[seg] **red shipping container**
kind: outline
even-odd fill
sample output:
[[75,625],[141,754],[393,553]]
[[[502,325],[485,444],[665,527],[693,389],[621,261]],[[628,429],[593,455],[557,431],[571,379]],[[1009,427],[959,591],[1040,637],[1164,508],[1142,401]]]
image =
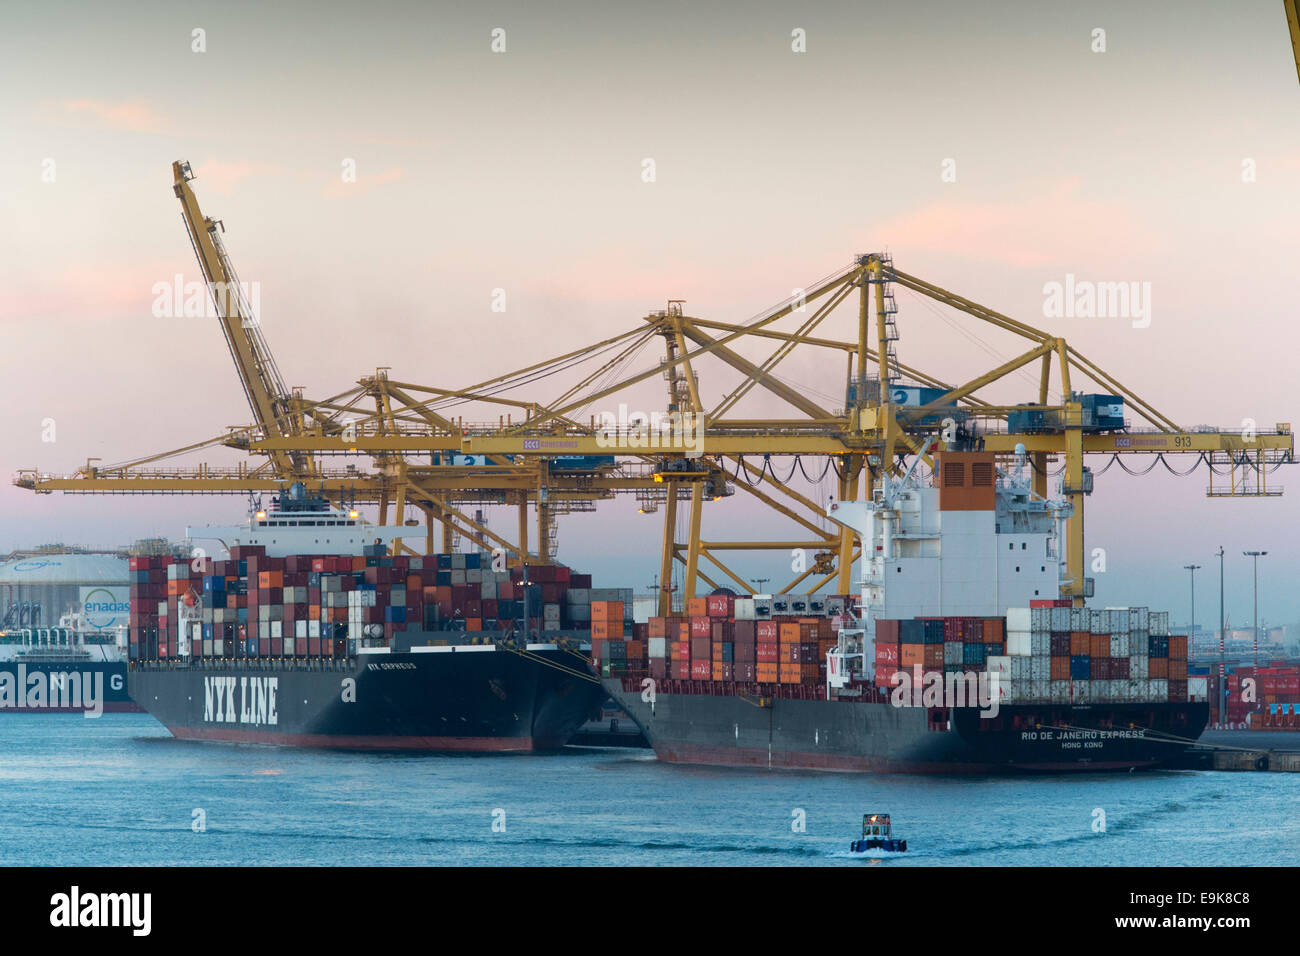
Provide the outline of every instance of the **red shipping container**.
[[779,626],[778,621],[768,620],[756,622],[756,636],[759,641],[769,641],[774,643],[778,641],[779,637]]
[[707,613],[709,617],[730,618],[734,613],[734,597],[730,595],[712,595],[707,598]]

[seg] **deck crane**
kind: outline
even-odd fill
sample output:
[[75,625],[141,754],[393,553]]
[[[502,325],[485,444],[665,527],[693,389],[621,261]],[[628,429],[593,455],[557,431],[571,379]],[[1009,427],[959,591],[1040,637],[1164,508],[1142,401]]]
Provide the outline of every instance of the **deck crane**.
[[[1080,602],[1090,594],[1084,556],[1084,499],[1092,490],[1086,456],[1104,456],[1112,464],[1136,457],[1194,456],[1211,469],[1210,496],[1263,497],[1281,493],[1266,476],[1293,459],[1293,439],[1287,423],[1267,429],[1183,429],[1063,340],[896,268],[887,255],[865,254],[742,325],[690,316],[678,298],[630,328],[596,342],[459,389],[395,381],[383,368],[336,395],[314,401],[286,391],[244,301],[227,295],[221,322],[256,419],[251,426],[173,450],[104,468],[88,465],[69,476],[21,470],[14,483],[38,493],[241,493],[277,488],[287,476],[303,475],[313,491],[331,497],[424,512],[432,551],[434,524],[442,523],[445,544],[454,530],[523,561],[548,558],[552,515],[624,494],[664,504],[660,611],[669,611],[672,571],[680,565],[685,574],[678,600],[723,580],[754,590],[730,564],[729,551],[808,549],[820,558],[779,590],[849,594],[860,545],[851,530],[824,526],[824,504],[793,486],[805,459],[827,480],[832,470],[840,501],[868,494],[880,477],[915,467],[937,440],[959,450],[988,449],[1008,460],[1022,444],[1034,469],[1034,493],[1046,496],[1050,464],[1061,462],[1062,491],[1068,499],[1065,594]],[[900,360],[896,287],[1026,340],[1028,351],[959,383],[951,383]],[[698,416],[700,432],[645,448],[623,433],[616,442],[583,415],[657,375],[668,381],[668,411]],[[733,491],[796,526],[798,536],[787,540],[713,540],[704,538],[702,514]],[[215,222],[202,216],[189,186],[188,166],[174,165],[174,181],[206,280],[239,289]],[[776,374],[777,366],[795,351],[816,352],[819,385],[834,380],[828,353],[843,363],[844,407],[830,407]],[[155,467],[174,456],[216,446],[237,447],[270,463],[267,468]],[[987,386],[1037,365],[1039,386],[1030,401],[1007,406],[986,397]],[[518,536],[513,542],[465,511],[480,504],[519,508]],[[706,362],[742,379],[713,409],[706,408],[698,385]],[[1084,380],[1147,423],[1098,422]],[[856,302],[856,335],[842,340],[818,332],[837,307]],[[758,391],[794,409],[783,417],[741,417],[736,408]],[[547,402],[530,393],[561,372],[579,379]],[[627,371],[644,346],[659,338],[665,357],[643,370]],[[686,541],[677,541],[679,502],[690,509]],[[529,548],[528,508],[537,509],[537,549]],[[318,466],[335,455],[354,461],[345,469]],[[483,418],[468,423],[453,410],[473,407]],[[775,347],[757,361],[737,349]],[[1061,400],[1050,400],[1054,365]],[[362,403],[373,403],[376,411],[353,418]],[[777,327],[786,319],[799,322],[793,332]],[[365,455],[375,464],[368,470],[354,464]],[[1215,488],[1214,474],[1230,476]]]

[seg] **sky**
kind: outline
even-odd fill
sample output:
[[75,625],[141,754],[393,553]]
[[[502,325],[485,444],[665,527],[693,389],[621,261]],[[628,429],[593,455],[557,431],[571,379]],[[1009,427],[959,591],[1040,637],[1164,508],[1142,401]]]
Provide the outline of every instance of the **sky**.
[[[320,397],[340,392],[381,365],[399,380],[460,387],[624,331],[676,298],[696,317],[741,322],[866,252],[888,251],[898,268],[1064,338],[1182,426],[1294,422],[1294,254],[1300,235],[1300,85],[1280,3],[831,2],[743,4],[447,3],[10,3],[0,13],[0,327],[5,331],[2,470],[69,471],[92,456],[115,462],[185,445],[250,419],[217,325],[206,318],[154,318],[155,284],[199,278],[171,188],[171,161],[189,160],[203,211],[226,224],[225,240],[243,280],[258,283],[262,329],[288,382]],[[1253,590],[1245,550],[1269,550],[1258,569],[1261,618],[1297,621],[1295,496],[1230,502],[1205,498],[1206,469],[1178,479],[1158,468],[1146,477],[1100,474],[1087,507],[1087,545],[1107,550],[1095,603],[1162,606],[1187,619],[1189,563],[1198,563],[1197,620],[1218,617],[1216,548],[1224,546],[1227,615],[1248,624]],[[52,540],[106,547],[243,516],[240,498],[38,496],[0,485],[0,552]],[[656,571],[662,521],[624,497],[561,521],[559,556],[608,583],[646,587]],[[899,290],[899,358],[944,378],[963,381],[1024,350],[1023,344]],[[1146,318],[1045,316],[1045,286],[1068,278],[1149,289]],[[796,355],[780,367],[783,377],[825,405],[843,393],[843,362]],[[766,520],[734,496],[707,511],[704,536],[715,538]],[[742,574],[779,577],[789,556],[735,560]],[[1033,375],[1012,378],[991,396],[1008,403],[1033,399]],[[723,370],[700,368],[707,402],[735,383]],[[827,319],[825,335],[855,336],[852,308]],[[630,398],[662,408],[662,383],[654,379]],[[754,396],[753,415],[790,411]],[[488,515],[496,528],[513,529],[514,514]],[[505,290],[506,312],[491,311],[496,289]]]

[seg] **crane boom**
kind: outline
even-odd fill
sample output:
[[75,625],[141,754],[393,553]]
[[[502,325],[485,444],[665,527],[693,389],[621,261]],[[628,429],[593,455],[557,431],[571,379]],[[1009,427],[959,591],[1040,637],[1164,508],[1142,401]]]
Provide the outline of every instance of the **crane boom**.
[[[194,178],[188,161],[173,162],[174,193],[181,202],[183,217],[198,262],[218,315],[222,330],[256,423],[267,438],[291,437],[302,434],[301,419],[293,409],[291,392],[287,389],[261,332],[257,319],[220,238],[218,221],[203,215],[189,181]],[[278,474],[285,478],[301,476],[310,469],[307,457],[301,453],[275,451],[270,456]]]
[[1297,0],[1283,0],[1285,10],[1298,73],[1300,77],[1300,9],[1297,4]]

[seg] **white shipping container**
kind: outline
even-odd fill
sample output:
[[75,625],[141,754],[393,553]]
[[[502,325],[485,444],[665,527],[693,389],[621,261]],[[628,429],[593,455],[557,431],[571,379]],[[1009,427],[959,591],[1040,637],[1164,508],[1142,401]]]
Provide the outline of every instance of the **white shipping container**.
[[1031,650],[1032,656],[1037,657],[1049,658],[1051,646],[1051,634],[1034,634],[1031,638]]
[[1208,699],[1208,676],[1188,677],[1188,692],[1189,700],[1194,701],[1204,701]]
[[1031,631],[1050,631],[1051,627],[1051,608],[1031,608]]
[[1030,658],[1030,680],[1035,682],[1042,681],[1046,681],[1050,679],[1050,657],[1036,657]]
[[1011,664],[1011,677],[1013,681],[1023,683],[1029,681],[1031,676],[1030,668],[1031,658],[1024,656],[1014,656],[1010,658]]
[[1064,632],[1070,630],[1070,616],[1071,608],[1052,608],[1050,616],[1051,623],[1050,630],[1056,632]]
[[294,622],[294,637],[308,637],[307,624],[307,620],[298,620]]
[[1083,681],[1072,681],[1072,700],[1077,703],[1086,703],[1092,700],[1091,685],[1093,682],[1089,680]]
[[283,638],[281,641],[281,645],[283,649],[283,654],[286,656],[292,656],[294,653],[294,642],[293,638]]
[[283,621],[271,621],[269,624],[269,634],[272,639],[280,638],[284,638],[283,629]]
[[964,646],[962,642],[948,641],[943,644],[944,650],[944,663],[947,665],[963,663]]
[[270,623],[266,621],[261,621],[258,625],[258,638],[264,640],[269,640],[271,636],[270,629]]
[[493,579],[480,581],[479,590],[481,600],[496,600],[498,597],[498,583]]
[[[467,582],[465,568],[458,569],[454,568],[449,571],[450,577],[450,584],[457,586],[464,586]],[[457,557],[455,554],[453,558]]]
[[735,600],[734,609],[734,620],[755,620],[755,603],[753,597],[739,597]]
[[1061,702],[1066,702],[1071,700],[1071,682],[1066,680],[1049,681],[1049,696],[1052,701]]
[[483,579],[481,578],[483,573],[481,569],[466,569],[465,573],[466,583],[469,584],[481,584]]
[[667,655],[667,638],[663,637],[650,637],[648,640],[648,656],[651,658],[665,658]]
[[1032,628],[1032,616],[1030,608],[1016,608],[1007,608],[1006,617],[1006,628],[1008,632],[1017,631],[1029,632]]
[[1149,626],[1149,609],[1145,607],[1130,608],[1130,631],[1139,630],[1146,631]]
[[1070,608],[1070,631],[1085,631],[1089,630],[1090,624],[1090,611],[1086,608]]
[[224,656],[224,638],[215,638],[211,641],[204,640],[204,652],[205,656]]
[[1168,700],[1168,679],[1154,679],[1148,681],[1148,687],[1149,699],[1158,700]]
[[321,635],[321,622],[318,620],[313,619],[313,620],[308,621],[307,636],[310,638],[319,638]]
[[1130,640],[1128,635],[1112,635],[1109,640],[1110,648],[1110,657],[1115,658],[1123,657],[1128,655],[1129,651]]
[[1161,611],[1159,612],[1151,612],[1149,620],[1149,634],[1156,636],[1169,636],[1169,611]]
[[1023,632],[1007,632],[1007,650],[1008,656],[1019,657],[1029,657],[1032,652],[1032,634]]
[[1089,632],[1093,634],[1100,634],[1109,633],[1108,624],[1108,617],[1105,611],[1099,610],[1091,610],[1089,620]]
[[1130,677],[1134,679],[1140,679],[1144,681],[1149,678],[1149,658],[1145,656],[1132,656],[1129,658],[1130,664]]
[[997,673],[1004,677],[1009,679],[1011,676],[1011,658],[1007,656],[994,655],[988,657],[986,663],[986,670],[990,673]]

